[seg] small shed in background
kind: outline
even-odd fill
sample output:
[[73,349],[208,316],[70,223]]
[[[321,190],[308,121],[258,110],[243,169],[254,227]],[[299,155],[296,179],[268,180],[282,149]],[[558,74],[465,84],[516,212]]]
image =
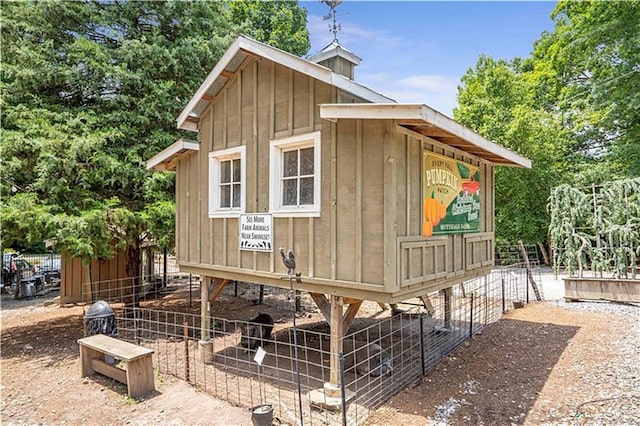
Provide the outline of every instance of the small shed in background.
[[126,251],[118,251],[111,259],[93,259],[89,265],[83,264],[82,259],[77,257],[72,257],[62,254],[61,261],[60,304],[84,302],[93,302],[93,294],[106,296],[110,295],[114,297],[123,292],[129,291],[129,286],[126,280],[127,276],[126,269]]

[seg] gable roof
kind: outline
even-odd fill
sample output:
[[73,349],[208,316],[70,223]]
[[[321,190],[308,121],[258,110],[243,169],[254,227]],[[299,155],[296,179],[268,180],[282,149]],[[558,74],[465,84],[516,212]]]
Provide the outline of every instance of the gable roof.
[[258,56],[268,59],[336,87],[354,95],[366,101],[381,103],[391,103],[395,101],[330,70],[326,67],[257,41],[241,34],[231,45],[224,54],[177,118],[177,127],[184,130],[197,131],[197,123],[201,114],[247,58]]
[[[201,85],[177,119],[177,128],[185,130],[198,131],[198,123],[200,116],[247,59],[258,57],[267,59],[326,83],[351,94],[369,103],[347,104],[325,104],[320,106],[322,118],[332,120],[356,118],[363,119],[392,119],[400,126],[431,138],[449,146],[460,149],[494,164],[530,168],[532,161],[488,139],[424,104],[401,104],[321,65],[241,35],[230,46]],[[173,162],[173,157],[186,151],[179,143],[172,148],[180,153],[169,150],[160,157],[154,158],[149,168],[160,169],[166,161]],[[315,56],[322,57],[326,50],[336,46],[332,44]],[[359,58],[346,49],[344,55],[351,54],[359,63]]]
[[483,159],[499,165],[531,168],[531,160],[487,139],[452,119],[426,105],[416,104],[383,104],[370,103],[366,104],[320,104],[320,117],[331,120],[346,119],[389,119],[394,120],[395,124],[423,135],[447,145],[464,151]]

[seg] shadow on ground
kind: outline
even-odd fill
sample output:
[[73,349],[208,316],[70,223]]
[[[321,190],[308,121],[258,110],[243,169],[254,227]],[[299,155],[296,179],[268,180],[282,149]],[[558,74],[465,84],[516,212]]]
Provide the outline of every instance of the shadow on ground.
[[[389,411],[421,416],[445,423],[457,424],[522,424],[563,352],[580,327],[506,319],[488,326],[483,332],[457,349],[424,378],[422,383],[404,392],[388,404]],[[415,405],[407,405],[406,401],[420,400],[424,412],[415,412]],[[372,418],[370,424],[382,424],[384,418]]]
[[2,331],[1,342],[1,359],[7,359],[16,358],[27,359],[31,358],[40,360],[44,357],[51,357],[50,364],[54,365],[67,358],[76,358],[80,355],[76,339],[83,338],[83,315],[71,315],[70,316],[39,321],[35,321],[29,325],[12,327]]

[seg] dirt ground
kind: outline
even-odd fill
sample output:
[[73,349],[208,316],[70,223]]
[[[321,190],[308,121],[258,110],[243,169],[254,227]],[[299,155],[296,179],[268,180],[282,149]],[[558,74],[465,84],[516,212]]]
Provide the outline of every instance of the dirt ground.
[[[640,307],[607,303],[565,303],[558,300],[530,305],[508,313],[503,320],[491,325],[456,350],[418,384],[403,392],[376,411],[367,421],[367,425],[444,425],[573,424],[622,425],[640,424]],[[1,346],[0,420],[3,425],[22,424],[175,424],[251,425],[250,410],[232,406],[169,376],[156,377],[157,391],[142,401],[127,399],[125,386],[104,377],[81,378],[79,372],[79,353],[76,341],[82,337],[82,322],[85,306],[60,307],[42,305],[48,298],[14,301],[3,297],[0,314]]]

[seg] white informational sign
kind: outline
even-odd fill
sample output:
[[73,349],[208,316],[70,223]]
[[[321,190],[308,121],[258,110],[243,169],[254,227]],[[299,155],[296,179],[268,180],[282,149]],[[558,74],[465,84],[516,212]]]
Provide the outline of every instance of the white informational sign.
[[260,346],[259,346],[254,357],[254,361],[260,366],[261,366],[266,355],[266,351]]
[[242,214],[240,217],[240,250],[272,252],[272,215],[268,214]]

